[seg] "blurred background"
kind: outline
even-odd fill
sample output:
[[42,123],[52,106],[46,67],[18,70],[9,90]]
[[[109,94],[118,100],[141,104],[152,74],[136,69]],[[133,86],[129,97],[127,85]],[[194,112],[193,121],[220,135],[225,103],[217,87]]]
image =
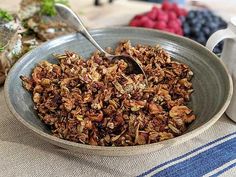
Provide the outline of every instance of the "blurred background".
[[[190,0],[120,0],[61,0],[64,1],[68,1],[68,5],[80,15],[88,28],[97,28],[115,26],[127,26],[151,28],[181,35],[183,35],[197,41],[205,46],[206,41],[211,34],[217,30],[226,27],[226,23],[232,16],[236,15],[236,0],[230,0],[225,1],[219,0],[198,0],[196,1]],[[0,0],[0,8],[13,12],[17,12],[20,8],[21,0]],[[41,0],[41,2],[51,1],[55,0]],[[214,52],[219,53],[222,46],[221,44],[219,50]],[[24,0],[29,2],[35,0]],[[209,12],[201,12],[207,10]]]
[[[98,0],[102,5],[98,6],[94,6],[95,0],[69,0],[69,3],[73,9],[84,14],[82,14],[88,20],[88,24],[92,27],[98,27],[103,26],[108,24],[113,25],[126,24],[133,15],[147,11],[151,8],[153,4],[161,3],[164,0],[112,0],[114,3],[108,4],[109,0]],[[170,0],[170,2],[175,2],[179,3],[187,8],[193,8],[197,6],[205,6],[216,12],[224,17],[228,18],[236,13],[236,0],[229,0],[225,1],[221,0],[199,0],[195,1],[191,0]],[[0,8],[7,9],[11,11],[15,11],[19,9],[21,0],[0,0]],[[118,21],[113,20],[109,18],[109,22],[106,22],[107,17],[111,17],[115,17]],[[100,22],[98,21],[104,22],[101,24],[93,24],[93,22]]]

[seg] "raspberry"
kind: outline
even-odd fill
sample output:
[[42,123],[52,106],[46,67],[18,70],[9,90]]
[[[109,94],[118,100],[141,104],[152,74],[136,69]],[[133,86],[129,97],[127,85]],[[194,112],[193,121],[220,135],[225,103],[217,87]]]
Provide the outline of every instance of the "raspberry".
[[156,24],[154,26],[155,29],[164,30],[167,26],[166,22],[164,21],[160,21],[156,22]]
[[146,16],[143,16],[140,20],[140,24],[142,27],[153,28],[153,27],[155,24],[155,22],[150,19]]
[[164,0],[164,1],[161,8],[156,7],[158,6],[153,6],[151,10],[151,11],[141,14],[137,15],[131,20],[129,25],[132,26],[138,26],[142,27],[153,28],[166,31],[173,32],[173,31],[179,34],[181,36],[183,32],[184,31],[180,30],[182,25],[181,17],[186,18],[183,16],[187,14],[187,12],[185,9],[179,8],[177,4],[175,3],[169,3],[168,0]]
[[173,3],[172,8],[173,12],[174,11],[177,15],[180,9],[176,3]]
[[180,29],[176,31],[175,30],[176,34],[183,36],[183,30],[180,28]]
[[177,3],[175,1],[172,5],[172,10],[179,9],[180,9]]
[[157,13],[155,11],[151,11],[147,13],[147,17],[148,17],[153,20],[155,20],[157,17]]
[[180,19],[177,19],[175,20],[177,24],[178,23],[179,26],[182,26],[182,23]]
[[139,20],[145,15],[140,15],[142,14],[138,15],[137,15],[133,17],[133,21],[134,19],[137,20],[135,19]]
[[129,25],[130,26],[136,27],[140,26],[140,21],[138,19],[135,19],[131,20],[131,21]]
[[153,6],[151,10],[151,11],[156,12],[160,11],[159,10],[159,8],[155,6]]
[[168,19],[171,20],[176,20],[177,19],[177,15],[174,13],[176,12],[170,11],[168,13]]
[[166,0],[162,3],[162,5],[161,9],[165,11],[168,11],[172,9],[172,4],[170,3]]
[[169,29],[170,28],[176,30],[180,28],[180,26],[176,20],[172,20],[170,21],[169,21],[167,25]]
[[148,11],[148,14],[146,15],[148,15],[150,19],[155,20],[156,20],[158,15],[159,15],[161,10],[157,7],[155,6],[154,5],[149,13]]
[[166,12],[162,11],[161,10],[157,18],[159,21],[166,21],[167,23],[168,19],[168,14]]
[[146,21],[150,20],[147,16],[143,16],[140,20],[140,25],[143,25]]

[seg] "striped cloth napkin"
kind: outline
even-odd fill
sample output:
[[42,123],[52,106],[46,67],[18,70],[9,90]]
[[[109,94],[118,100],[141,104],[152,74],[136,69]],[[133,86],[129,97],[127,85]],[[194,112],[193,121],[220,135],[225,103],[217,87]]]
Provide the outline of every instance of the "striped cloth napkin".
[[[218,176],[225,173],[232,168],[236,167],[236,132],[225,135],[222,137],[209,142],[209,143],[203,145],[175,158],[165,162],[157,165],[138,176],[169,176],[173,177],[180,176]],[[230,176],[236,176],[236,172],[234,175],[228,175]]]
[[217,123],[200,135],[185,143],[156,152],[137,156],[123,157],[106,157],[81,154],[73,154],[68,151],[63,151],[59,148],[44,141],[34,135],[17,121],[10,113],[6,105],[3,94],[3,91],[0,87],[0,177],[57,177],[61,176],[70,177],[84,176],[87,177],[96,176],[100,177],[113,176],[141,176],[172,177],[189,177],[212,176],[219,176],[232,177],[236,176],[236,124],[223,115]]

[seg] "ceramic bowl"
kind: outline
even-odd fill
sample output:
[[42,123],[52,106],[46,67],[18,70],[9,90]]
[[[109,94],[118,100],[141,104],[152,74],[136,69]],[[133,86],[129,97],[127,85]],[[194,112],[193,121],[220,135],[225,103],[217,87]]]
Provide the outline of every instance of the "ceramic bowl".
[[178,137],[168,140],[151,144],[126,147],[106,147],[86,145],[65,140],[52,136],[49,129],[41,122],[33,108],[33,103],[31,95],[22,87],[22,83],[20,79],[20,75],[30,76],[33,68],[42,60],[55,61],[51,55],[55,53],[62,53],[66,50],[77,52],[87,58],[92,52],[96,50],[81,34],[73,34],[57,38],[45,43],[23,56],[13,67],[9,73],[5,85],[5,95],[8,106],[10,110],[17,119],[29,129],[43,139],[53,144],[71,151],[75,151],[81,153],[112,156],[122,156],[142,154],[155,151],[184,142],[196,136],[204,131],[214,124],[221,116],[229,105],[232,94],[232,81],[224,65],[220,59],[206,48],[195,42],[189,39],[153,30],[137,28],[121,28],[111,28],[92,30],[91,33],[102,47],[111,47],[115,48],[118,42],[125,39],[129,39],[134,44],[148,44],[153,45],[160,44],[164,49],[168,51],[173,58],[189,65],[194,73],[194,76],[192,80],[193,84],[194,92],[191,97],[190,106],[198,118],[192,123],[184,134]]

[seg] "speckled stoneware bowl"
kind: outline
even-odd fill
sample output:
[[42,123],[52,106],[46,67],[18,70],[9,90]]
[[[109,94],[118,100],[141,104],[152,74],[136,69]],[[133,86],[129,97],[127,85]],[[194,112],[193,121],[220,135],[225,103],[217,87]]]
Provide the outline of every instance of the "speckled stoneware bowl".
[[95,49],[81,34],[74,34],[61,37],[45,43],[28,53],[15,64],[8,75],[5,85],[5,96],[9,108],[16,118],[29,129],[40,137],[53,144],[72,151],[91,154],[113,156],[121,156],[134,155],[146,153],[159,150],[168,147],[184,142],[196,136],[214,124],[224,112],[229,104],[232,94],[232,81],[222,61],[207,49],[191,40],[184,38],[157,31],[137,28],[109,28],[105,29],[92,30],[91,33],[102,47],[115,47],[118,42],[125,39],[131,40],[132,44],[147,44],[154,45],[159,44],[170,53],[172,57],[190,66],[194,73],[193,84],[194,90],[190,105],[198,117],[190,126],[186,133],[178,137],[158,143],[128,147],[106,147],[86,145],[63,140],[52,136],[49,130],[39,119],[33,107],[31,95],[22,87],[22,83],[20,79],[20,75],[29,76],[36,64],[43,60],[55,61],[51,54],[58,53],[62,53],[66,50],[75,51],[86,57],[90,55]]

